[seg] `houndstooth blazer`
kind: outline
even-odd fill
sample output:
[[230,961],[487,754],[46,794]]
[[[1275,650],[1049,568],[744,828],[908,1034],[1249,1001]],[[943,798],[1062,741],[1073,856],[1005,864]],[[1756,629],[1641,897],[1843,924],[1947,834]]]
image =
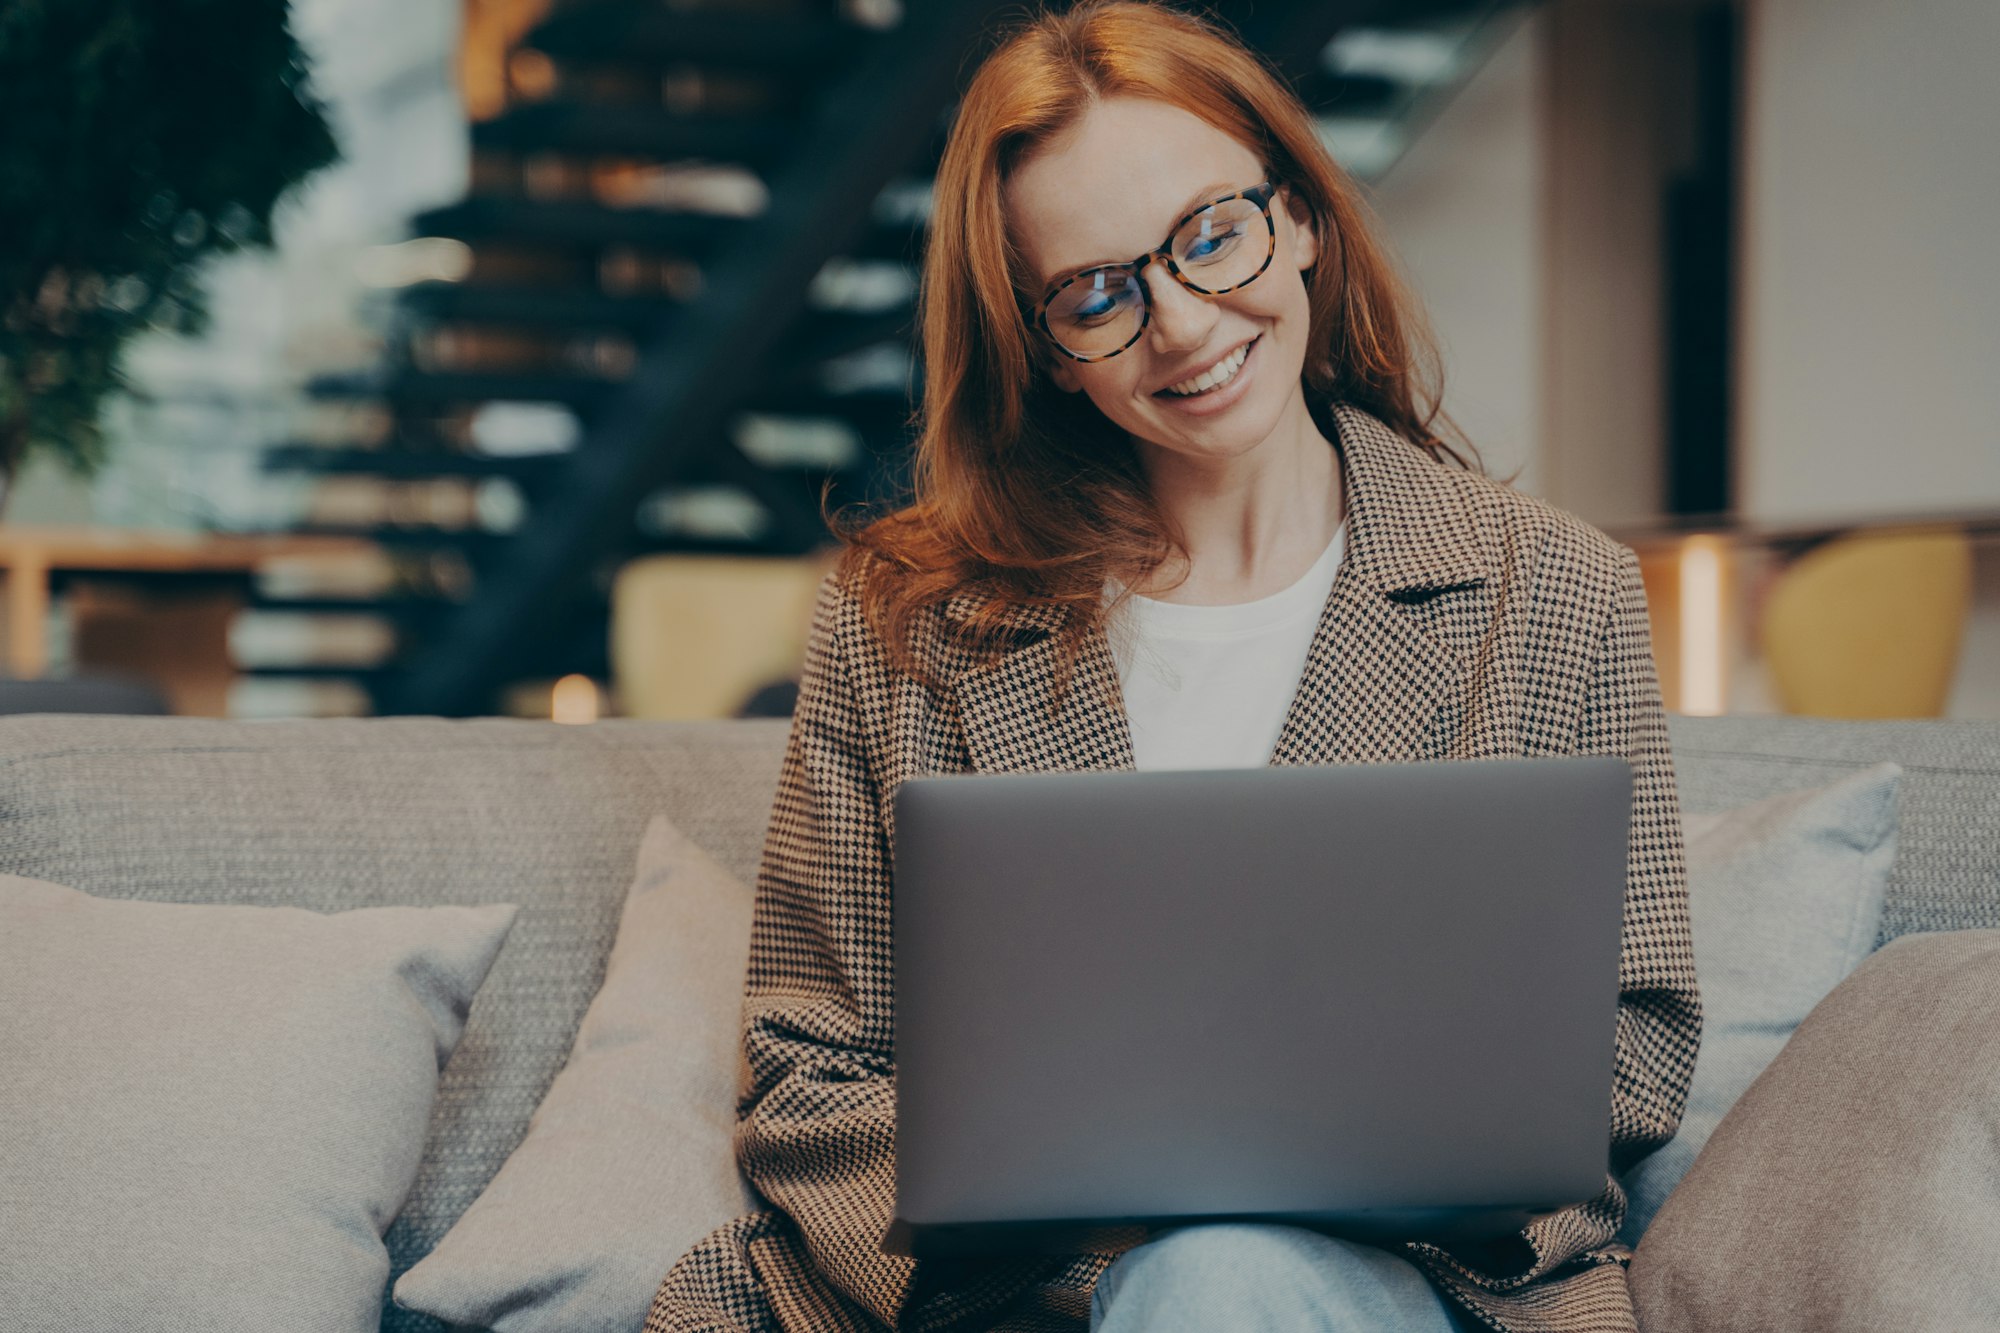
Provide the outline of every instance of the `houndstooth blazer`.
[[[760,868],[743,1020],[746,1063],[736,1139],[738,1162],[769,1205],[712,1233],[674,1263],[651,1304],[646,1333],[984,1328],[1023,1333],[1083,1328],[1095,1280],[1114,1253],[921,1263],[879,1249],[893,1210],[895,1037],[891,942],[892,795],[914,774],[1133,768],[1127,718],[1098,693],[1117,673],[1102,632],[1089,638],[1061,713],[1048,717],[1058,607],[1015,610],[1002,658],[976,670],[945,633],[979,604],[965,591],[921,618],[915,645],[949,688],[939,695],[888,669],[883,648],[835,572],[820,587],[799,695]],[[1688,927],[1681,821],[1636,556],[1584,522],[1484,477],[1441,465],[1358,409],[1334,409],[1348,505],[1348,545],[1270,762],[1287,765],[1573,754],[1621,754],[1636,768],[1624,920],[1609,1166],[1620,1174],[1675,1133],[1695,1057],[1701,1020]],[[1449,1298],[1495,1329],[1576,1333],[1636,1329],[1623,1274],[1630,1252],[1613,1241],[1627,1203],[1614,1175],[1595,1199],[1537,1219],[1510,1244],[1474,1255],[1417,1242],[1403,1250]]]

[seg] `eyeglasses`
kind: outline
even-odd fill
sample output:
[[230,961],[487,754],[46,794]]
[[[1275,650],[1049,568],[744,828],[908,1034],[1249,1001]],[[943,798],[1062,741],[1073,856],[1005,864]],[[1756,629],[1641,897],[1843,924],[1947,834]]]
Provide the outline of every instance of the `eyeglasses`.
[[1098,362],[1121,353],[1139,340],[1150,320],[1150,302],[1142,276],[1144,268],[1158,258],[1185,289],[1207,296],[1218,296],[1250,284],[1268,268],[1275,253],[1275,231],[1270,206],[1279,184],[1267,180],[1254,187],[1208,201],[1176,223],[1166,243],[1126,263],[1103,265],[1083,270],[1054,284],[1035,307],[1030,321],[1064,354],[1080,362]]

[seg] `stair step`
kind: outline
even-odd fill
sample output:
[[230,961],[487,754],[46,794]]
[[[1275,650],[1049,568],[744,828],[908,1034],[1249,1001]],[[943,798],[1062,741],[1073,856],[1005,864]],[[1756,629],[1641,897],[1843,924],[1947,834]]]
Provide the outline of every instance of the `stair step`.
[[842,394],[833,394],[814,389],[783,390],[763,395],[743,406],[744,411],[776,416],[830,418],[851,423],[864,437],[872,439],[901,439],[908,435],[905,424],[916,408],[909,394],[899,388],[866,390]]
[[495,239],[584,246],[637,245],[693,256],[703,255],[732,239],[744,226],[741,218],[643,208],[618,209],[587,201],[475,197],[416,215],[412,223],[412,234],[475,241]]
[[771,361],[776,368],[799,363],[815,363],[894,339],[907,339],[913,336],[914,311],[905,308],[882,312],[815,311],[807,315],[785,339]]
[[1319,69],[1299,81],[1298,90],[1301,100],[1318,115],[1377,117],[1395,114],[1410,97],[1412,90],[1409,85],[1379,75],[1345,74]]
[[761,117],[676,114],[663,108],[567,102],[528,103],[470,128],[474,147],[526,151],[549,150],[588,154],[629,154],[666,160],[690,158],[762,166],[778,160],[795,137],[797,129],[786,121]]
[[657,5],[636,5],[627,0],[591,0],[565,5],[529,32],[523,44],[550,56],[645,64],[688,64],[750,71],[799,74],[843,69],[870,39],[869,32],[836,20],[789,17],[780,22],[750,14],[679,12]]
[[392,448],[363,448],[289,444],[266,449],[260,462],[264,471],[410,478],[507,476],[526,479],[557,471],[571,455],[567,452],[516,456],[497,456]]
[[[445,237],[469,242],[496,241],[576,247],[631,246],[699,260],[735,241],[748,221],[741,217],[639,208],[616,208],[589,201],[486,197],[476,197],[419,214],[412,222],[412,235]],[[865,228],[846,252],[856,258],[896,260],[913,265],[921,261],[924,229],[904,223],[876,223]]]
[[927,235],[927,226],[892,225],[878,223],[867,227],[842,253],[855,259],[894,260],[917,268],[921,267]]
[[234,668],[238,677],[293,678],[333,678],[350,680],[373,693],[374,684],[386,680],[396,672],[393,662],[372,666],[332,663],[299,663],[247,665]]
[[[498,552],[512,539],[514,533],[483,530],[448,530],[432,528],[309,524],[288,529],[288,535],[333,536],[369,541],[391,550],[459,550],[476,564]],[[627,556],[664,553],[761,555],[794,553],[771,541],[674,535],[661,537],[636,532],[623,544]]]
[[631,332],[649,331],[678,307],[674,302],[650,298],[619,297],[586,290],[427,282],[405,288],[400,297],[405,308],[432,319],[567,329],[613,329]]
[[[622,388],[627,381],[552,373],[452,372],[419,372],[405,369],[385,376],[370,371],[316,376],[307,382],[307,394],[320,399],[374,399],[407,404],[506,401],[559,402],[584,411],[600,406]],[[779,389],[742,405],[741,410],[775,415],[829,417],[850,420],[863,429],[889,419],[907,417],[915,408],[909,390],[900,385],[836,394],[813,388]]]
[[377,616],[402,622],[429,622],[445,616],[462,604],[447,599],[393,594],[377,598],[325,597],[321,596],[291,597],[253,591],[245,597],[244,608],[263,612],[292,614]]
[[375,372],[327,374],[310,378],[305,388],[309,396],[322,399],[377,399],[398,404],[434,404],[476,402],[558,402],[581,410],[597,406],[620,388],[620,381],[549,373],[427,372],[400,370],[385,376]]
[[372,543],[385,549],[426,552],[457,551],[476,564],[497,552],[511,537],[512,533],[477,529],[447,529],[417,525],[395,525],[308,523],[288,529],[289,534],[305,536],[334,536]]
[[[669,301],[614,297],[592,292],[425,282],[404,291],[403,302],[406,309],[436,322],[515,327],[566,333],[604,330],[646,335],[660,330],[681,306]],[[886,311],[815,310],[804,317],[771,357],[774,364],[823,360],[913,332],[913,312],[908,306]]]

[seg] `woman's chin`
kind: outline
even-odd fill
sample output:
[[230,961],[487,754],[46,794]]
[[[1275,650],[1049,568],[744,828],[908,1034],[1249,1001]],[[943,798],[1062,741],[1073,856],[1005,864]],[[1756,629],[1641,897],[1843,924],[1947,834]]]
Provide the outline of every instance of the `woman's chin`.
[[1144,433],[1133,433],[1134,442],[1144,451],[1169,454],[1195,462],[1222,463],[1248,454],[1271,437],[1276,420],[1252,420],[1247,415],[1243,418],[1197,430],[1170,430],[1149,424]]
[[[1269,392],[1268,382],[1229,409],[1213,416],[1192,417],[1169,408],[1166,412],[1149,414],[1146,435],[1174,442],[1174,447],[1231,455],[1260,443],[1274,432],[1286,415],[1287,402]],[[1293,391],[1303,406],[1303,388]]]

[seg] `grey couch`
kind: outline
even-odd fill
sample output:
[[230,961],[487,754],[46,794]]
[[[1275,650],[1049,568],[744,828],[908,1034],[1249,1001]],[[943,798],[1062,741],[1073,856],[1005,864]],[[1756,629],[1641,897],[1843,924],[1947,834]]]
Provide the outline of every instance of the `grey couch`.
[[[564,1060],[584,1011],[600,983],[642,830],[651,814],[664,811],[733,873],[753,877],[789,723],[783,720],[676,723],[615,720],[582,727],[512,720],[381,719],[259,722],[30,715],[0,719],[0,869],[101,895],[173,901],[296,905],[323,911],[392,904],[520,903],[520,916],[474,1005],[463,1039],[444,1074],[415,1191],[387,1235],[394,1281],[434,1245],[505,1160]],[[2000,723],[1867,723],[1675,717],[1671,728],[1684,807],[1710,812],[1789,789],[1818,785],[1886,758],[1904,766],[1900,846],[1881,936],[2000,924]],[[383,1329],[436,1331],[437,1322],[396,1309],[384,1295]]]

